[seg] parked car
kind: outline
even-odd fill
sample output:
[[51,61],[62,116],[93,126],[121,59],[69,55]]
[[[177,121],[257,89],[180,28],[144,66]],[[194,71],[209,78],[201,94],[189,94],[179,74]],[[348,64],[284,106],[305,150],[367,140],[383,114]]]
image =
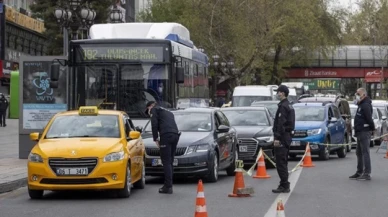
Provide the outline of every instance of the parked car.
[[272,118],[274,119],[278,108],[279,101],[255,101],[250,105],[253,106],[261,106],[259,107],[263,106],[267,108]]
[[[374,121],[376,130],[373,133],[372,139],[370,143],[371,148],[375,145],[380,145],[384,138],[381,138],[377,140],[372,140],[376,137],[379,137],[387,133],[387,129],[388,129],[386,120],[387,118],[388,117],[384,116],[380,109],[376,107],[373,107],[373,112],[372,117]],[[356,105],[352,105],[350,106],[351,110],[352,120],[352,124],[354,127],[354,118],[356,114],[357,110],[358,107]],[[357,138],[355,137],[354,128],[352,130],[352,147],[356,147]]]
[[345,158],[347,153],[346,146],[327,146],[324,144],[339,144],[348,143],[347,138],[348,138],[347,133],[345,120],[341,116],[338,107],[334,104],[329,102],[323,103],[317,103],[306,102],[302,103],[297,103],[293,105],[295,112],[295,128],[289,153],[290,157],[295,157],[299,154],[304,154],[307,143],[311,144],[310,145],[312,155],[318,155],[321,160],[328,160],[331,154],[337,154],[339,158]]
[[[373,100],[372,102],[372,106],[375,108],[377,108],[381,111],[382,115],[383,116],[388,117],[388,102],[381,102]],[[385,121],[388,127],[388,119],[386,120]],[[387,131],[388,131],[388,129],[383,129]]]
[[[347,135],[346,141],[351,141],[352,139],[352,133],[353,125],[351,119],[350,103],[341,95],[340,95],[336,97],[309,97],[298,100],[301,102],[310,102],[327,103],[329,102],[334,104],[334,105],[338,107],[341,117],[345,120],[346,124],[346,137]],[[350,143],[347,147],[346,145],[347,152],[351,152],[351,145]]]
[[[234,128],[230,126],[229,121],[219,109],[203,108],[188,108],[183,110],[172,111],[175,117],[178,128],[181,133],[175,155],[174,163],[174,175],[179,176],[193,176],[206,177],[209,182],[215,182],[218,180],[219,170],[226,170],[227,175],[234,176],[235,162],[238,156],[236,132]],[[153,140],[150,120],[145,127],[142,136],[145,144],[146,156],[146,174],[153,176],[163,176],[164,172],[161,162],[159,149]]]
[[263,107],[237,107],[223,108],[221,109],[228,119],[232,127],[236,129],[237,133],[238,147],[239,152],[238,153],[239,159],[244,161],[244,164],[254,164],[261,147],[270,158],[274,159],[273,146],[274,137],[272,132],[273,124],[273,120],[267,108]]

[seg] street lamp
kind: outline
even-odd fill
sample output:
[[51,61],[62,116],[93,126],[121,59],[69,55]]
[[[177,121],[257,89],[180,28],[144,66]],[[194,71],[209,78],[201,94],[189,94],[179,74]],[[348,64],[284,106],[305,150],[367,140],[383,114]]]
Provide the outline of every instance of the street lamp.
[[118,9],[117,5],[114,5],[110,13],[109,17],[111,22],[114,23],[123,23],[123,18],[124,16],[121,10]]

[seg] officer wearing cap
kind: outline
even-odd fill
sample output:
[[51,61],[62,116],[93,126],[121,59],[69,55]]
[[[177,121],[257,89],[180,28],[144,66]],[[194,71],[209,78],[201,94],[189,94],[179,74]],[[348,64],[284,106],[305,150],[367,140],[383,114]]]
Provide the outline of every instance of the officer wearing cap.
[[280,85],[277,90],[277,97],[280,101],[276,114],[274,122],[273,130],[274,134],[274,146],[276,162],[276,166],[278,174],[280,178],[280,183],[277,189],[272,190],[273,193],[286,193],[290,192],[290,184],[288,180],[288,160],[289,148],[292,141],[292,133],[294,129],[295,125],[295,112],[292,106],[287,98],[289,93],[289,89],[285,85]]
[[151,122],[153,138],[156,144],[159,148],[164,171],[164,183],[163,187],[159,189],[159,193],[169,194],[173,193],[172,185],[173,179],[173,163],[176,149],[179,139],[180,133],[177,127],[174,116],[171,112],[166,109],[162,107],[157,105],[155,101],[151,101],[146,104],[146,114],[149,114],[151,118]]

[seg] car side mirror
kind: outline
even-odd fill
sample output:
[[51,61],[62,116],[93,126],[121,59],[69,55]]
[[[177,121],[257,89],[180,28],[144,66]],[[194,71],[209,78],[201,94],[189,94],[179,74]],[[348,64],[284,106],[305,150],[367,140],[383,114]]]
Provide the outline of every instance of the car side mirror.
[[334,117],[333,116],[330,120],[331,123],[334,123],[338,121],[338,119]]
[[136,131],[130,131],[128,136],[130,140],[137,139],[140,137],[140,132]]
[[141,133],[142,133],[143,129],[141,126],[136,126],[135,129],[137,131]]
[[58,64],[53,64],[51,65],[50,80],[53,81],[58,81],[59,79],[60,65]]
[[224,125],[220,125],[217,130],[218,133],[222,133],[229,132],[230,128],[230,127]]
[[386,120],[388,118],[386,116],[382,116],[382,120]]
[[182,67],[176,67],[176,83],[180,84],[183,83],[184,83],[184,68]]
[[35,141],[39,141],[40,134],[38,132],[34,132],[30,134],[30,140]]

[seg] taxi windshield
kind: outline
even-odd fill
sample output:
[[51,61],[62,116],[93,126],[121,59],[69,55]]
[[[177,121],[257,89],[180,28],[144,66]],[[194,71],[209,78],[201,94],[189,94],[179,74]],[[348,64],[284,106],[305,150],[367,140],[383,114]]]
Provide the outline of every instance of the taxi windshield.
[[89,137],[99,137],[116,138],[120,138],[120,129],[118,124],[118,120],[119,120],[117,115],[106,115],[90,116],[68,115],[59,116],[54,119],[45,137],[46,139],[61,138]]

